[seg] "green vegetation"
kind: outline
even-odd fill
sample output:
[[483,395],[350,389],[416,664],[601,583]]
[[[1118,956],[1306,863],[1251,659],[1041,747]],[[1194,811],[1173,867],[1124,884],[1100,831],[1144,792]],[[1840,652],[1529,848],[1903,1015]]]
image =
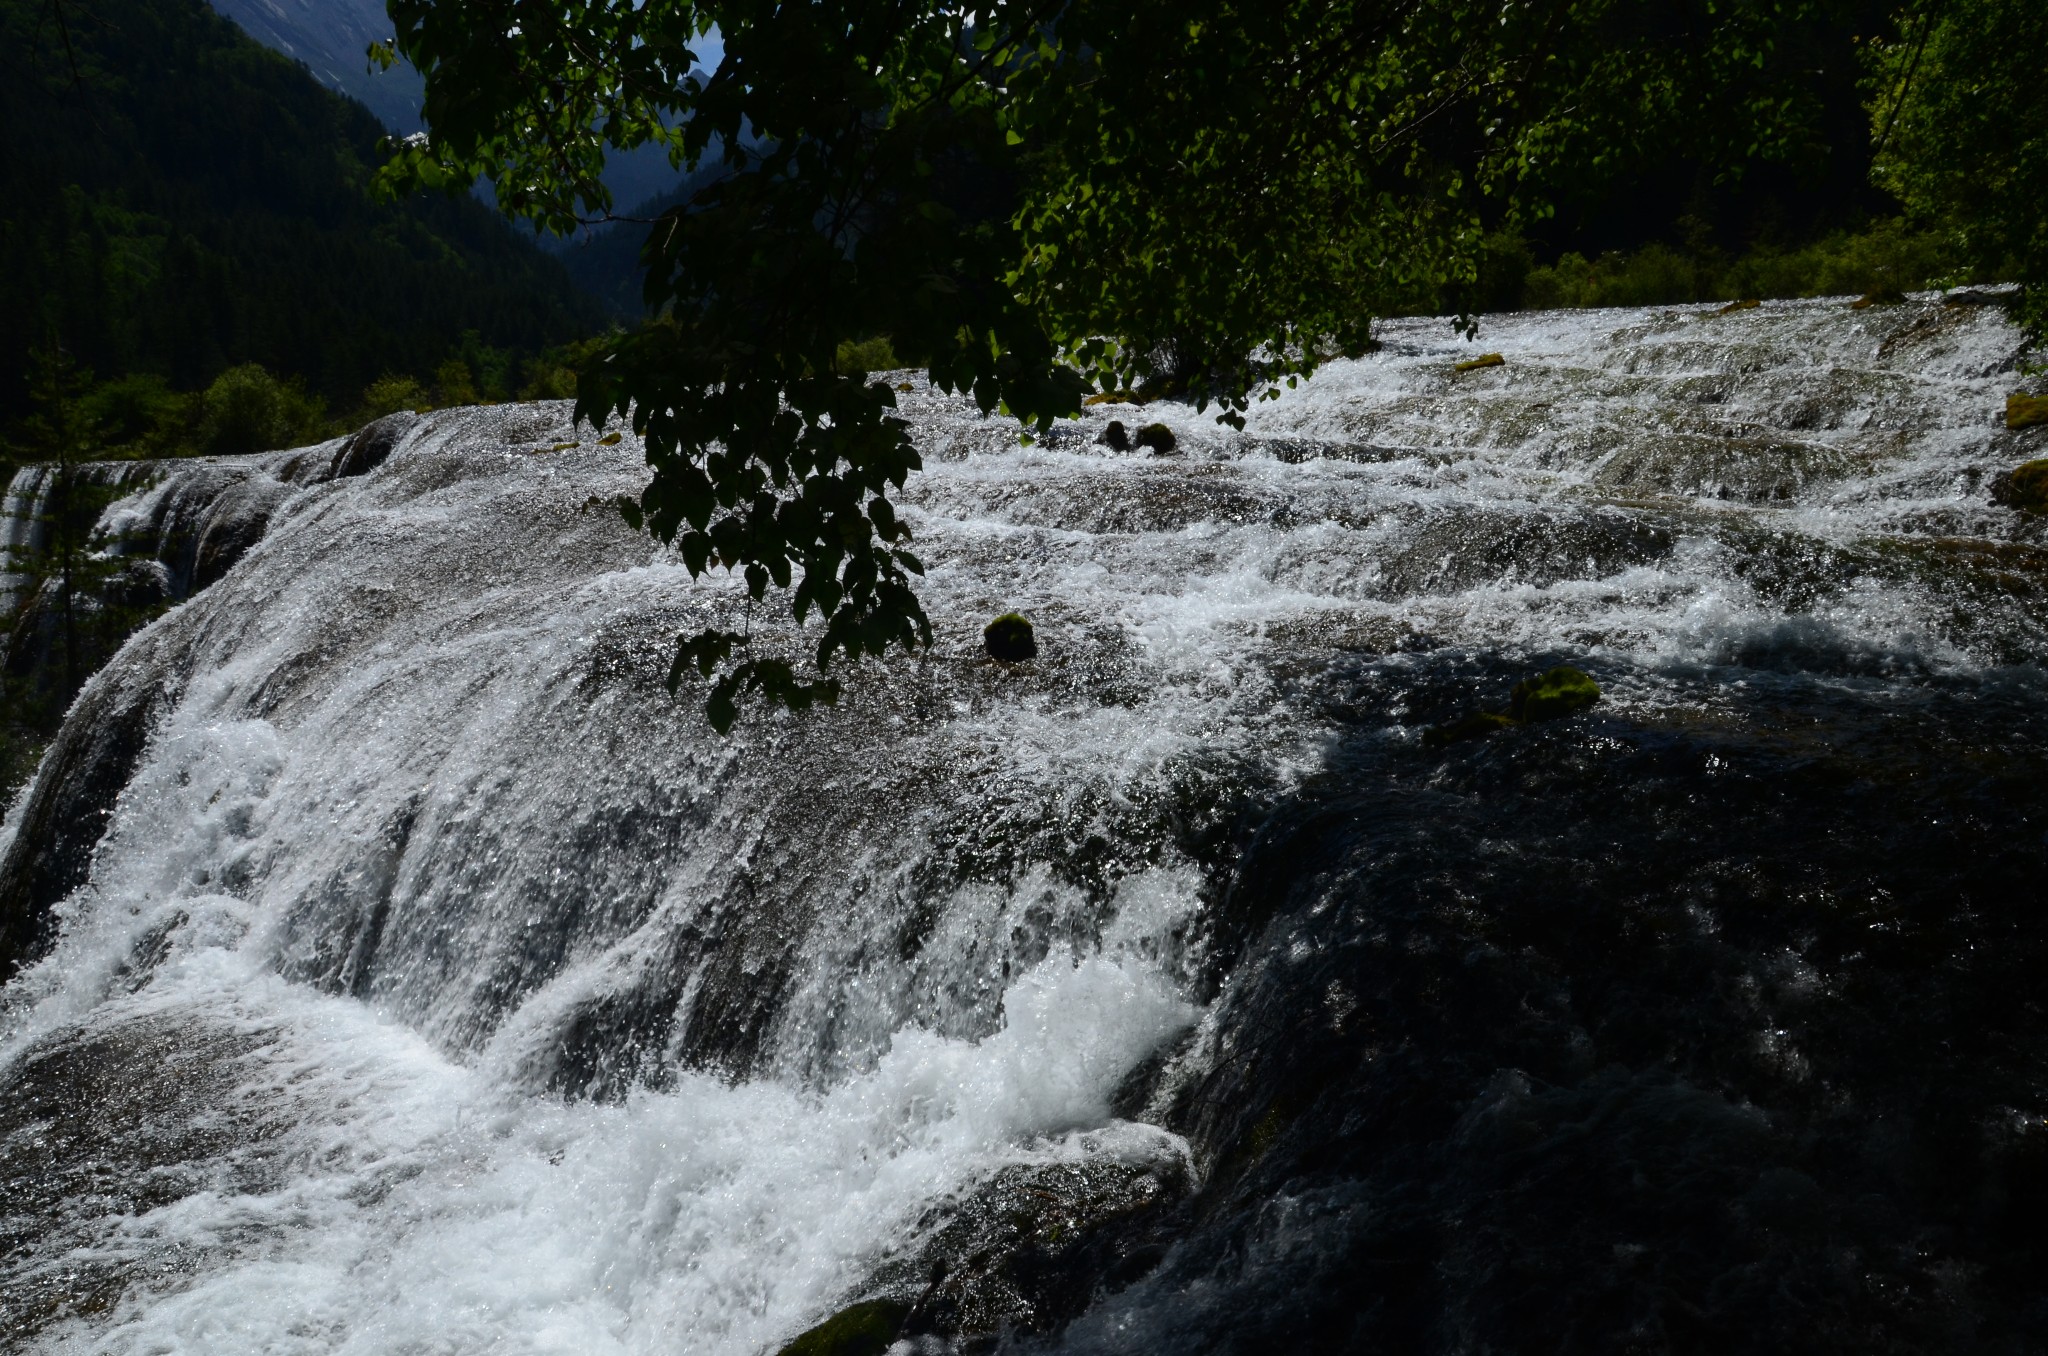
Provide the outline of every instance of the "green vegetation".
[[[1836,232],[1794,249],[1763,243],[1736,257],[1707,245],[1680,246],[1652,243],[1630,253],[1612,252],[1590,261],[1576,253],[1566,253],[1550,266],[1527,265],[1499,309],[1540,309],[1599,306],[1638,306],[1770,298],[1873,295],[1983,280],[1997,275],[1969,267],[1943,233],[1895,219],[1882,220],[1859,232]],[[1496,243],[1496,254],[1509,254],[1519,242]]]
[[1907,10],[1893,39],[1874,47],[1876,180],[1896,194],[1914,217],[1940,232],[1965,268],[2021,281],[2020,317],[2038,343],[2048,336],[2048,115],[2048,79],[2043,78],[2044,53],[2048,53],[2048,7],[2035,0],[1948,0]]
[[[521,359],[599,328],[598,310],[574,293],[563,271],[479,202],[438,194],[381,204],[370,190],[383,132],[368,111],[321,88],[302,67],[259,46],[198,0],[106,0],[91,6],[0,0],[0,43],[11,56],[0,108],[0,438],[27,413],[31,346],[52,341],[107,379],[78,398],[91,427],[87,443],[118,457],[235,449],[321,435],[354,416],[368,389],[392,372],[435,385],[437,371],[460,361],[469,374],[435,395],[507,398],[529,384]],[[559,356],[549,366],[547,393],[560,393]]]

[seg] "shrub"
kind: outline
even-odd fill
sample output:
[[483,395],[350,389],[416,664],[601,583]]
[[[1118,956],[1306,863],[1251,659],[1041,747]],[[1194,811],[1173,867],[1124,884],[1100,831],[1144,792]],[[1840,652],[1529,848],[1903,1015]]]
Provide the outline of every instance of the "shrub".
[[259,364],[249,363],[229,369],[216,379],[200,399],[199,445],[204,451],[217,454],[245,454],[317,441],[324,433],[324,403],[304,392],[298,381],[280,382]]

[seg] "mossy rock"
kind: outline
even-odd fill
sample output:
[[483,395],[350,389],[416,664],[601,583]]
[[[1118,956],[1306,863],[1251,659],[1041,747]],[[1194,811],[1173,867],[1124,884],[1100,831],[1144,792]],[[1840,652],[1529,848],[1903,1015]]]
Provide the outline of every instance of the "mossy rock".
[[1475,358],[1454,364],[1454,371],[1461,373],[1505,365],[1506,361],[1501,353],[1488,353]]
[[1580,670],[1561,665],[1541,675],[1518,683],[1511,694],[1511,715],[1518,720],[1531,722],[1560,718],[1590,707],[1600,699],[1600,690],[1594,680]]
[[2027,462],[1995,478],[1991,487],[1991,496],[1994,502],[2029,513],[2048,513],[2048,457]]
[[1137,445],[1148,448],[1156,455],[1167,455],[1175,452],[1177,441],[1172,431],[1162,423],[1152,423],[1143,427],[1136,436]]
[[1749,298],[1732,301],[1718,309],[1717,314],[1726,315],[1759,308],[1761,304],[1760,299]]
[[896,1340],[911,1306],[894,1300],[870,1300],[849,1306],[819,1325],[799,1335],[781,1349],[779,1356],[881,1356]]
[[1120,420],[1111,420],[1096,440],[1097,445],[1105,445],[1118,452],[1128,452],[1132,445],[1131,439],[1124,423]]
[[2041,424],[2048,424],[2048,396],[2039,396],[2022,393],[2012,393],[2006,399],[2005,421],[2007,429],[2020,429]]
[[1427,730],[1424,735],[1424,747],[1435,749],[1466,740],[1484,737],[1519,723],[1511,716],[1497,712],[1473,711],[1450,723]]
[[1864,295],[1851,304],[1851,309],[1864,309],[1876,306],[1886,306],[1902,304],[1906,299],[1903,293],[1896,288],[1881,287]]
[[1107,404],[1128,404],[1141,405],[1145,403],[1145,398],[1136,392],[1128,390],[1117,390],[1091,395],[1085,398],[1082,405],[1090,407]]
[[984,628],[983,635],[985,650],[991,658],[1004,663],[1016,663],[1034,658],[1037,653],[1034,631],[1031,622],[1020,614],[1013,612],[997,617]]

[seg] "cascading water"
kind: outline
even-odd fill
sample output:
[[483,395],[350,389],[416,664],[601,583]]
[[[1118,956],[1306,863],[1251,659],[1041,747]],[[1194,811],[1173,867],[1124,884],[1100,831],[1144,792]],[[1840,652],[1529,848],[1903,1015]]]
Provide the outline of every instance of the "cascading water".
[[[1497,317],[1484,334],[1506,365],[1467,373],[1442,321],[1387,324],[1384,349],[1256,409],[1243,435],[1171,406],[1176,455],[1115,454],[1095,442],[1114,405],[1023,449],[1010,426],[915,384],[900,400],[928,461],[905,494],[939,649],[855,674],[836,711],[750,715],[725,739],[661,687],[675,634],[748,618],[743,594],[628,532],[604,502],[642,481],[635,446],[603,447],[556,405],[449,411],[421,420],[369,474],[302,484],[341,451],[179,469],[115,510],[143,522],[206,476],[262,507],[268,530],[220,579],[134,637],[89,689],[9,826],[7,907],[51,909],[57,940],[0,992],[0,1318],[11,1345],[54,1352],[768,1352],[857,1299],[892,1298],[909,1351],[1038,1344],[1077,1351],[1619,1349],[2040,1350],[2048,1318],[2030,1226],[2048,1204],[2048,1018],[2035,997],[2041,960],[2048,530],[1985,495],[2044,435],[1998,426],[2020,342],[1999,310],[1923,303],[1856,312],[1838,302]],[[1592,672],[1605,696],[1589,715],[1430,749],[1422,733],[1558,662]],[[108,790],[71,867],[36,856],[66,776]],[[980,624],[1011,608],[1033,617],[1041,655],[1013,669],[980,658]],[[755,645],[803,644],[764,609]]]

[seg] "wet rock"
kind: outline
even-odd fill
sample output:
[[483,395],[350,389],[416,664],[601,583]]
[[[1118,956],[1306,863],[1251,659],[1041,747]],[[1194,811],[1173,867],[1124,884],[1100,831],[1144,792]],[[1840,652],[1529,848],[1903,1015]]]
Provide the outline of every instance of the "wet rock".
[[884,1264],[870,1283],[871,1296],[904,1305],[900,1336],[938,1336],[960,1352],[986,1351],[1005,1335],[1055,1332],[1086,1308],[1102,1285],[1120,1289],[1151,1269],[1163,1254],[1164,1237],[1154,1236],[1193,1186],[1181,1141],[1148,1126],[1126,1125],[1085,1137],[1082,1159],[1005,1168],[968,1196],[933,1208],[918,1225],[929,1241],[915,1252]]
[[1145,403],[1145,398],[1137,393],[1129,390],[1118,390],[1089,396],[1084,399],[1083,405],[1090,407],[1106,404],[1126,404],[1141,405]]
[[907,1303],[889,1300],[870,1300],[851,1305],[823,1323],[803,1333],[782,1348],[779,1356],[881,1356],[894,1342],[911,1308]]
[[1996,477],[1991,484],[1991,497],[1993,502],[2029,513],[2048,513],[2048,457],[2027,462]]
[[1121,420],[1111,420],[1096,440],[1096,444],[1107,446],[1116,452],[1127,452],[1131,449],[1132,443],[1125,425]]
[[2048,424],[2048,396],[2039,396],[2022,393],[2012,393],[2006,399],[2005,422],[2007,429],[2020,429],[2041,424]]
[[1472,359],[1454,364],[1454,371],[1461,373],[1487,368],[1505,365],[1506,360],[1501,353],[1488,353]]
[[1175,435],[1165,424],[1156,422],[1144,426],[1137,434],[1135,440],[1136,444],[1149,449],[1156,455],[1169,455],[1175,452],[1177,445]]
[[1558,666],[1541,675],[1519,682],[1511,693],[1511,716],[1520,721],[1539,721],[1560,718],[1585,709],[1597,703],[1601,694],[1596,682],[1582,671],[1568,666]]
[[1851,309],[1865,309],[1877,306],[1889,306],[1905,303],[1906,297],[1897,288],[1881,287],[1861,296],[1851,304]]
[[1759,308],[1761,304],[1760,299],[1751,298],[1734,300],[1719,308],[1717,314],[1726,315]]
[[1971,307],[1990,306],[2008,308],[2016,304],[2018,292],[1994,292],[1981,289],[1966,288],[1951,292],[1942,298],[1944,305],[1952,307]]
[[266,475],[235,483],[222,493],[208,510],[200,528],[191,575],[191,590],[196,592],[218,581],[242,556],[262,538],[277,507],[292,493],[291,487]]
[[325,477],[330,480],[362,475],[382,464],[406,434],[419,422],[420,416],[409,411],[401,411],[373,421],[346,440],[336,452]]
[[86,880],[94,850],[106,829],[115,804],[140,759],[162,694],[154,684],[140,678],[133,682],[104,681],[86,686],[49,750],[21,809],[19,827],[0,859],[0,982],[46,949],[54,933],[53,907]]
[[989,657],[1003,663],[1016,663],[1035,658],[1037,651],[1033,626],[1026,617],[1014,612],[997,617],[985,627],[983,633],[984,647]]
[[1520,722],[1507,714],[1475,710],[1445,725],[1431,728],[1424,733],[1425,748],[1438,749],[1458,742],[1488,736],[1502,729],[1511,728]]

